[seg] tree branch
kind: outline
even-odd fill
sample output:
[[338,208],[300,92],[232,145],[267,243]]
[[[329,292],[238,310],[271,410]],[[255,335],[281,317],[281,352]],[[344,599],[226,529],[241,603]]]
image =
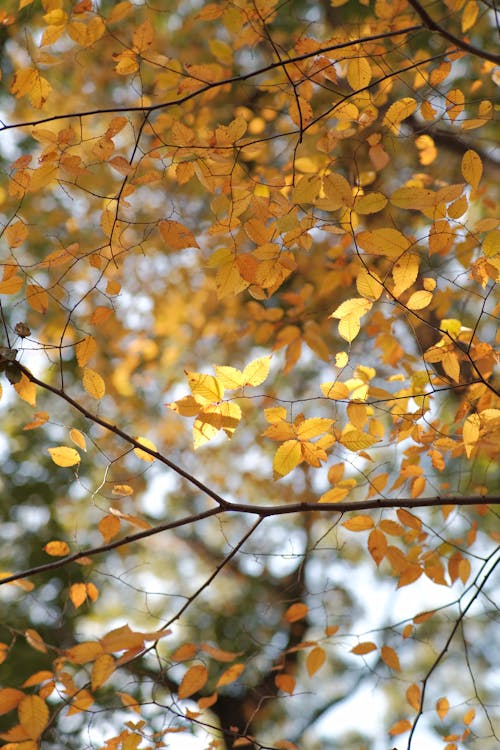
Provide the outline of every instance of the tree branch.
[[498,65],[500,64],[500,54],[496,54],[480,49],[457,37],[448,31],[435,21],[431,17],[423,7],[418,0],[407,0],[414,9],[421,19],[425,27],[432,31],[436,32],[441,36],[454,44],[461,49],[483,59],[490,61]]

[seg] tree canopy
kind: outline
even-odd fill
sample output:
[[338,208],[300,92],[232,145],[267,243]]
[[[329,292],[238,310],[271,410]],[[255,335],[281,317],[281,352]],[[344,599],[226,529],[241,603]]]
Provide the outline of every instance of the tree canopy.
[[500,14],[491,0],[232,0],[171,2],[5,0],[0,11],[0,264],[2,468],[0,479],[0,737],[6,750],[155,750],[163,747],[220,750],[350,750],[497,749],[500,739],[498,630],[499,604],[494,582],[500,563],[500,385],[498,359],[500,256],[498,109]]

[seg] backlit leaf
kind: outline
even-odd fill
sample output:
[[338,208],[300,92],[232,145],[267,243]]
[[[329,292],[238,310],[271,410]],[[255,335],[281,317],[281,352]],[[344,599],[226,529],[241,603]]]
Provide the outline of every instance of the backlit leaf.
[[101,376],[95,371],[89,368],[85,368],[83,373],[82,382],[87,393],[94,398],[98,400],[102,399],[105,393],[105,383]]
[[159,227],[160,233],[166,245],[173,250],[181,250],[187,248],[199,248],[198,244],[192,233],[188,228],[176,221],[164,220],[159,223]]
[[[134,452],[137,457],[146,462],[150,462],[154,461],[154,457],[147,452],[139,448],[134,448]],[[139,436],[136,439],[138,443],[151,450],[157,452],[156,446],[151,440],[146,437]]]
[[70,467],[78,464],[81,460],[80,456],[77,450],[73,448],[63,446],[59,446],[54,448],[49,448],[48,451],[54,463],[59,466],[64,467]]
[[69,546],[66,542],[54,540],[46,544],[43,550],[48,554],[52,556],[64,556],[69,554],[70,550]]
[[19,722],[22,727],[30,738],[37,740],[47,726],[49,719],[49,710],[45,702],[38,695],[28,695],[21,700],[18,705]]
[[302,460],[301,443],[297,440],[294,439],[285,441],[277,450],[274,458],[273,465],[274,475],[275,479],[279,479],[285,476],[293,470]]

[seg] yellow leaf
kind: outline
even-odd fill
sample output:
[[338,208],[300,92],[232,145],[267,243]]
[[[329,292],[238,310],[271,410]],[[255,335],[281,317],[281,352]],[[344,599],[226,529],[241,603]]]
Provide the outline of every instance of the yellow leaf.
[[[233,367],[225,366],[216,366],[214,367],[216,374],[216,378],[223,388],[230,390],[235,390],[242,387],[244,383],[243,373],[239,370]],[[199,403],[198,405],[198,411],[199,409]]]
[[81,459],[77,450],[73,448],[62,446],[47,449],[52,459],[55,464],[62,467],[70,467],[79,463]]
[[70,550],[69,546],[66,542],[54,540],[46,544],[43,548],[46,553],[52,556],[65,556],[69,554]]
[[394,296],[398,297],[405,291],[412,286],[417,278],[419,269],[419,261],[417,256],[412,253],[406,253],[393,265],[392,274],[395,285],[393,292]]
[[462,33],[465,33],[474,26],[479,12],[479,8],[478,3],[474,0],[470,0],[466,4],[463,11],[461,25],[462,29]]
[[463,718],[463,722],[465,726],[466,726],[470,725],[475,717],[476,713],[474,708],[470,709],[464,713]]
[[175,250],[179,250],[187,248],[198,248],[199,246],[194,236],[188,228],[178,222],[169,220],[164,220],[159,223],[160,233],[166,245]]
[[306,419],[300,422],[296,427],[296,434],[298,439],[303,440],[309,440],[322,434],[329,431],[335,421],[328,418],[312,418],[310,419]]
[[91,689],[94,691],[103,685],[115,670],[115,659],[109,654],[102,654],[94,661],[91,674]]
[[453,380],[458,383],[460,380],[460,364],[457,355],[454,351],[446,351],[443,356],[441,361],[446,374]]
[[346,497],[350,490],[350,488],[344,487],[335,487],[322,494],[318,501],[318,502],[323,503],[333,503],[340,502]]
[[477,189],[482,176],[483,168],[481,157],[473,150],[469,149],[465,153],[462,159],[461,168],[464,179],[475,189]]
[[66,650],[64,654],[65,659],[75,664],[83,664],[94,661],[97,657],[103,653],[103,649],[100,643],[96,641],[89,641],[80,643]]
[[179,686],[178,693],[179,699],[186,699],[203,688],[208,679],[208,671],[205,665],[201,664],[196,664],[189,668],[185,674]]
[[72,428],[69,434],[72,441],[81,449],[86,452],[86,442],[85,437],[78,429]]
[[152,44],[154,37],[154,30],[151,22],[148,18],[136,28],[133,34],[133,41],[134,51],[140,54],[145,51]]
[[186,371],[186,373],[191,390],[193,396],[205,403],[211,403],[220,401],[224,395],[224,387],[215,377],[207,374]]
[[97,345],[95,339],[91,336],[87,336],[76,344],[75,347],[76,356],[79,367],[85,367],[89,360],[90,360],[97,350]]
[[303,619],[307,616],[309,609],[307,605],[301,602],[297,602],[289,606],[285,613],[284,617],[287,622],[291,623],[296,622]]
[[18,709],[19,723],[31,739],[38,739],[48,724],[49,718],[49,710],[45,702],[38,695],[30,695],[25,697],[19,702]]
[[377,646],[372,642],[362,642],[357,645],[351,649],[351,653],[358,655],[365,655],[377,649]]
[[414,185],[408,185],[397,189],[392,194],[389,201],[396,206],[405,209],[426,211],[433,207],[436,202],[436,195],[432,190],[425,188],[421,188]]
[[399,124],[413,113],[416,109],[417,103],[412,97],[406,97],[397,101],[390,106],[385,115],[383,122],[383,124],[389,127],[396,135],[399,131]]
[[144,645],[145,635],[136,631],[132,631],[128,625],[124,625],[111,631],[101,638],[100,643],[104,652],[109,653],[133,649],[142,649]]
[[[191,394],[174,402],[167,403],[166,406],[178,414],[189,417],[197,415],[202,407],[203,400],[197,401]],[[223,374],[218,380],[225,386],[224,378]],[[234,368],[226,368],[230,370]]]
[[17,393],[21,399],[25,401],[32,406],[36,406],[36,385],[31,381],[27,377],[23,372],[19,382],[14,383],[14,387]]
[[365,87],[370,83],[372,76],[371,68],[368,60],[360,55],[350,60],[348,64],[347,75],[347,79],[350,86],[354,91],[356,91]]
[[421,703],[421,689],[417,684],[413,683],[407,688],[406,692],[406,696],[408,704],[417,711],[421,710],[420,709]]
[[87,600],[87,589],[85,583],[76,583],[71,585],[69,592],[69,596],[76,609],[78,608]]
[[374,528],[374,522],[371,517],[366,515],[360,514],[353,517],[342,523],[342,525],[349,530],[357,532],[366,530]]
[[274,478],[279,479],[285,476],[293,470],[302,460],[302,454],[300,441],[293,439],[284,442],[277,450],[273,462]]
[[95,371],[89,368],[85,368],[84,370],[82,379],[83,385],[87,393],[93,398],[98,400],[102,399],[105,394],[105,384],[103,378]]
[[395,650],[389,646],[384,645],[381,649],[381,657],[385,664],[393,670],[400,671],[401,669],[399,658]]
[[430,291],[422,290],[413,293],[406,304],[410,310],[418,310],[423,309],[429,305],[432,300],[432,294]]
[[440,697],[436,702],[436,711],[440,719],[443,720],[448,713],[449,709],[449,700],[445,697]]
[[254,360],[245,367],[242,374],[245,387],[246,386],[257,386],[263,383],[269,375],[270,367],[271,355],[268,355]]
[[309,677],[312,677],[321,667],[325,663],[326,657],[324,649],[316,645],[308,654],[306,660],[306,667]]
[[237,680],[244,670],[246,665],[242,663],[237,663],[232,665],[228,669],[223,672],[217,681],[216,687],[219,687],[230,684]]
[[355,428],[353,429],[348,426],[342,432],[341,436],[338,439],[343,446],[354,452],[364,450],[379,442],[378,438],[372,436]]
[[464,423],[462,434],[465,450],[467,458],[470,458],[473,450],[479,438],[480,424],[480,419],[478,413],[473,413],[468,416]]
[[73,41],[83,47],[89,47],[94,44],[95,41],[102,37],[106,30],[106,27],[103,20],[100,16],[93,16],[87,23],[75,22],[70,22],[67,27],[68,34]]
[[37,69],[31,67],[23,69],[17,71],[14,76],[13,82],[10,89],[16,98],[27,95],[33,107],[40,109],[47,99],[51,91],[51,87],[48,81],[42,77]]
[[275,677],[275,684],[277,688],[291,695],[292,695],[295,689],[296,682],[294,678],[290,675],[286,674],[277,674]]
[[[148,462],[153,462],[155,458],[145,451],[138,448],[134,448],[135,455],[143,461]],[[136,439],[140,444],[149,449],[153,451],[157,452],[156,445],[150,440],[148,438],[139,436]]]
[[67,712],[67,716],[86,711],[94,702],[93,698],[89,691],[85,689],[79,689],[71,699],[71,703]]
[[379,192],[373,192],[366,194],[357,196],[354,203],[354,211],[359,214],[364,215],[376,213],[384,209],[387,204],[387,200],[386,196]]
[[357,242],[364,251],[369,254],[385,256],[390,259],[398,258],[403,253],[410,247],[410,242],[400,231],[390,228],[382,228],[378,229],[360,232],[357,236]]

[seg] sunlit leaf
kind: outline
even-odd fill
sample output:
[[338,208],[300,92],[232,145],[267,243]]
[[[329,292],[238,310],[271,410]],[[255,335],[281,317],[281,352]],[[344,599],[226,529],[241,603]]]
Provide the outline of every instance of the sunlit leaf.
[[70,467],[78,464],[81,460],[80,456],[77,450],[73,448],[63,446],[59,446],[54,448],[49,448],[48,451],[54,463],[59,466],[64,467]]

